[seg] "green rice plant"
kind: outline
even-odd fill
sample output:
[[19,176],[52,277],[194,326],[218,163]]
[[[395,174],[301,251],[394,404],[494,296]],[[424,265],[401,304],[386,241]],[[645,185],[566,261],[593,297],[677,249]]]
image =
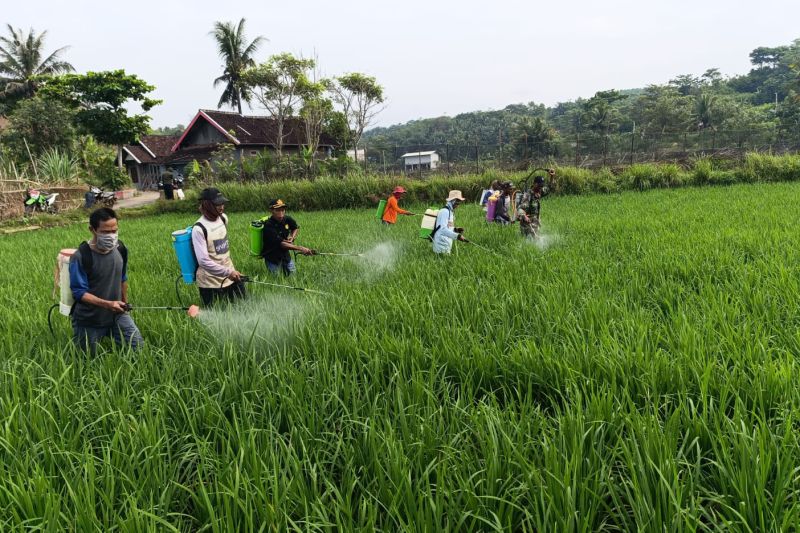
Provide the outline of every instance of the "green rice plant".
[[[414,181],[366,176],[342,180],[231,186],[230,207],[252,201],[253,211],[229,212],[230,249],[235,266],[246,275],[330,292],[327,297],[250,284],[248,301],[231,309],[202,310],[196,322],[177,312],[131,311],[147,342],[136,354],[103,341],[96,357],[87,356],[71,348],[69,318],[55,315],[53,337],[45,326],[56,253],[87,238],[85,223],[0,237],[0,526],[4,529],[130,530],[523,531],[792,531],[800,519],[799,354],[800,240],[799,183],[777,183],[546,197],[542,202],[543,236],[538,242],[523,242],[515,226],[486,225],[481,208],[465,203],[455,213],[468,238],[492,251],[457,242],[450,257],[433,257],[429,243],[417,237],[418,219],[403,216],[393,228],[380,225],[361,197],[401,183],[412,188],[404,204],[416,212],[435,202],[452,182],[471,193],[484,184],[480,176]],[[134,306],[179,304],[174,284],[178,271],[169,233],[193,223],[198,213],[186,211],[131,218],[122,210],[119,235],[129,248],[129,297]],[[265,213],[259,195],[282,193],[300,226],[299,243],[326,252],[364,252],[364,257],[298,257],[295,277],[272,280],[260,258],[249,256],[249,221]],[[183,303],[199,301],[195,286],[178,285]],[[311,212],[297,206],[322,207],[341,201],[349,208]]]

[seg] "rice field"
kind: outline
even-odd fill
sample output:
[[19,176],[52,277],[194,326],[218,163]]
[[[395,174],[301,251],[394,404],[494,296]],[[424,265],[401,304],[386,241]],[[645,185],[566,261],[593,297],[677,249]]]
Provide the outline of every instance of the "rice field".
[[[294,284],[333,293],[328,297],[250,284],[250,299],[240,307],[202,312],[198,321],[178,312],[133,311],[147,344],[138,354],[107,347],[92,359],[71,349],[67,318],[55,317],[56,340],[47,331],[46,310],[52,303],[53,270],[58,249],[76,246],[88,233],[83,225],[5,236],[0,246],[0,530],[269,531],[795,531],[800,520],[800,385],[798,315],[800,247],[800,184],[788,183],[545,199],[542,207],[546,237],[538,246],[519,241],[518,228],[488,227],[476,205],[464,205],[455,214],[469,237],[492,252],[458,243],[452,257],[434,257],[428,243],[416,237],[419,220],[403,217],[396,228],[381,227],[368,210],[291,213],[301,225],[299,242],[326,252],[367,252],[365,258],[300,257]],[[187,214],[120,220],[120,237],[130,249],[130,301],[135,305],[177,305],[174,282],[178,272],[169,234],[195,220]],[[230,214],[233,262],[245,273],[268,280],[263,263],[248,255],[247,224],[257,213]],[[200,301],[193,286],[180,287],[183,303]]]

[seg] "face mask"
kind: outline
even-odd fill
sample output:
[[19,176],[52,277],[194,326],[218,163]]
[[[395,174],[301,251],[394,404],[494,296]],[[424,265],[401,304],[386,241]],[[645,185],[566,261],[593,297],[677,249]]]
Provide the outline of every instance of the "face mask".
[[118,233],[113,233],[111,234],[97,234],[96,239],[96,246],[98,250],[106,252],[113,250],[117,246],[118,238]]

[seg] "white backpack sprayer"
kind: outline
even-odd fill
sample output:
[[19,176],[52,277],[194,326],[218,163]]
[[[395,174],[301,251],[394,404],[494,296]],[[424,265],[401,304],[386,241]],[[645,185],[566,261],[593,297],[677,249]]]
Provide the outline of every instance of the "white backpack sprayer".
[[[77,249],[60,249],[57,259],[54,274],[54,282],[53,297],[58,291],[59,297],[59,302],[52,305],[48,311],[48,325],[51,333],[55,338],[55,333],[52,322],[52,312],[58,307],[59,313],[64,316],[71,316],[75,303],[70,284],[70,277],[69,268],[70,262]],[[189,316],[193,318],[197,317],[199,313],[199,307],[195,305],[186,307],[180,306],[138,306],[126,305],[126,311],[139,310],[177,310],[186,311]],[[85,264],[90,265],[92,261],[84,261]],[[83,250],[90,251],[87,246]]]

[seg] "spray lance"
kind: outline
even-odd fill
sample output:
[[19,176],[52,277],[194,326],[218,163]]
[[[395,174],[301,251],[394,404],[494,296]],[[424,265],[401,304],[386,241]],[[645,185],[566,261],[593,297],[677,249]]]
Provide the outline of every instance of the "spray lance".
[[[241,276],[240,281],[244,283],[251,283],[261,285],[270,286],[294,290],[304,292],[325,295],[332,295],[326,292],[297,286],[274,283],[257,280],[252,278],[248,276]],[[220,287],[222,287],[224,283],[226,278],[220,283]]]
[[173,310],[186,311],[188,316],[192,318],[196,318],[200,312],[199,306],[193,305],[187,307],[175,306],[134,306],[126,303],[124,307],[126,312],[144,310]]

